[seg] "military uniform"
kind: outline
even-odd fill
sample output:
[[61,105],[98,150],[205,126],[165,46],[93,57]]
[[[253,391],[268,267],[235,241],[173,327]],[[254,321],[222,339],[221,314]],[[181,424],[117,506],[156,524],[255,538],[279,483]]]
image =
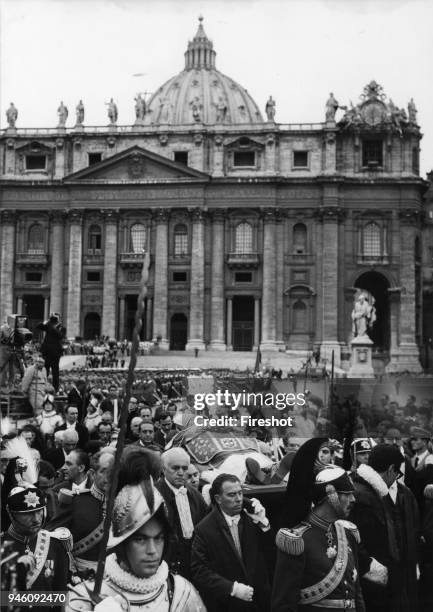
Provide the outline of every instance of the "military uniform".
[[356,526],[348,521],[340,520],[330,523],[311,512],[306,521],[292,529],[282,529],[277,533],[276,542],[278,548],[271,608],[272,612],[293,612],[299,610],[305,612],[334,611],[348,609],[364,612],[365,608],[360,588],[357,564],[357,547],[360,540]]
[[60,509],[50,522],[48,526],[52,528],[63,526],[69,529],[73,537],[74,545],[72,551],[76,566],[77,573],[86,578],[91,572],[96,570],[100,549],[100,544],[103,534],[103,524],[105,513],[105,495],[93,484],[91,488],[78,493],[67,489],[62,489],[59,493]]

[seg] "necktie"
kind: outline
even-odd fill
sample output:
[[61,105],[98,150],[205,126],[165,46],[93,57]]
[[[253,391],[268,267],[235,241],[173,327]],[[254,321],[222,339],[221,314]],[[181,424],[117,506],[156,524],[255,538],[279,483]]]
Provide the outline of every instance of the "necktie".
[[231,519],[230,530],[237,551],[240,557],[242,558],[242,552],[239,535],[238,526],[239,518],[241,517],[236,517]]
[[191,515],[191,512],[187,495],[187,490],[185,487],[181,487],[175,491],[175,499],[183,535],[184,539],[191,539],[193,533],[194,527]]
[[419,462],[419,458],[417,455],[415,458],[414,464],[415,470],[418,466]]

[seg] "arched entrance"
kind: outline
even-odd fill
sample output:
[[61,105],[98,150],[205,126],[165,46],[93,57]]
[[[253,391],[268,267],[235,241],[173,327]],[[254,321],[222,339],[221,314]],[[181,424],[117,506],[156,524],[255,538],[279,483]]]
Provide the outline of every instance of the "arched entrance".
[[44,318],[44,297],[41,295],[28,294],[23,296],[23,313],[17,313],[20,314],[25,314],[28,318],[28,326],[30,330],[34,333],[36,340],[40,336],[42,332],[35,330],[37,324],[43,322]]
[[233,304],[232,337],[233,351],[251,351],[254,343],[254,296],[233,296]]
[[184,350],[187,342],[188,326],[188,320],[185,314],[181,313],[176,313],[172,315],[170,322],[170,350]]
[[368,291],[375,297],[376,321],[369,333],[376,349],[384,351],[388,351],[390,347],[390,310],[389,295],[388,291],[389,287],[389,282],[383,274],[373,271],[364,273],[353,283],[356,288],[364,289]]
[[84,340],[94,340],[96,336],[100,336],[101,332],[101,319],[99,314],[94,312],[90,312],[86,314],[84,321]]

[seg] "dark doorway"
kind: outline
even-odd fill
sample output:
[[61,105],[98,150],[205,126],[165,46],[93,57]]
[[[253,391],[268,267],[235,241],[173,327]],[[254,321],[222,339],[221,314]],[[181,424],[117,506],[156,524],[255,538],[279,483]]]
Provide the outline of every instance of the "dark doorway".
[[170,325],[170,350],[185,350],[186,345],[187,341],[187,337],[188,321],[186,316],[182,313],[176,313],[172,315]]
[[254,340],[254,296],[234,296],[232,304],[233,311],[232,314],[232,343],[234,351],[252,351]]
[[[133,332],[135,325],[135,317],[137,308],[137,304],[138,294],[134,295],[127,295],[125,299],[125,307],[126,311],[125,315],[126,333],[126,337],[129,341],[133,339]],[[140,340],[144,341],[147,337],[146,321],[147,309],[147,298],[145,301],[145,306],[142,318],[142,325],[140,335]]]
[[86,314],[84,321],[84,340],[94,340],[95,338],[100,336],[101,332],[101,319],[98,313],[91,312]]
[[34,334],[35,340],[41,339],[42,333],[36,330],[36,325],[44,321],[44,297],[41,295],[35,295],[29,294],[23,296],[23,312],[28,318],[28,324],[29,328]]
[[383,351],[388,351],[390,347],[390,309],[388,289],[389,289],[389,282],[382,274],[373,271],[362,274],[356,281],[354,285],[355,287],[369,291],[375,298],[376,320],[372,329],[368,332],[374,344],[374,348]]

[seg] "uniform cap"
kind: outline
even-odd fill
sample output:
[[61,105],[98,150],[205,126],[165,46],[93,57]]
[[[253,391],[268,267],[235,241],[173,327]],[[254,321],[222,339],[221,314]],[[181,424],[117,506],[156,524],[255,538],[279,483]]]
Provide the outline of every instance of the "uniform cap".
[[354,440],[351,444],[351,449],[354,454],[361,453],[370,452],[374,446],[374,444],[371,438],[359,438]]
[[416,426],[410,428],[410,437],[413,438],[430,439],[432,436],[431,432],[423,428]]
[[46,507],[46,502],[45,497],[41,490],[35,487],[25,487],[19,486],[12,489],[7,499],[7,507],[10,512],[19,513],[37,511]]
[[314,485],[313,496],[313,501],[316,505],[331,493],[353,493],[355,489],[352,480],[345,470],[339,467],[333,466],[324,469],[317,474]]

